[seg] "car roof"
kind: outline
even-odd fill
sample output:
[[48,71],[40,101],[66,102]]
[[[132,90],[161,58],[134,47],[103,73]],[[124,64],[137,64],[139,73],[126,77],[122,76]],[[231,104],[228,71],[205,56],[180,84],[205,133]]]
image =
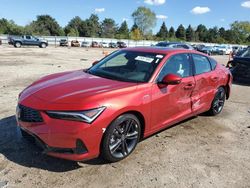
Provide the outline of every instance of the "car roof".
[[144,52],[159,53],[164,54],[177,53],[175,52],[180,53],[195,53],[204,55],[204,54],[199,52],[195,50],[186,49],[178,48],[159,47],[155,46],[152,46],[148,47],[133,47],[125,48],[122,50],[138,51]]

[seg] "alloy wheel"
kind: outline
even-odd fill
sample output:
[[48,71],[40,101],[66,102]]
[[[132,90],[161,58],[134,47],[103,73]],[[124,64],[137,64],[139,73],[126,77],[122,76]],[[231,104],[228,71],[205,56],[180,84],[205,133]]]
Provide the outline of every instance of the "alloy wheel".
[[113,134],[110,136],[109,145],[110,154],[114,157],[117,158],[123,158],[130,154],[136,146],[136,145],[138,141],[139,134],[139,130],[137,122],[133,119],[126,119],[117,125],[113,131]]
[[216,114],[220,113],[221,112],[224,105],[225,99],[225,90],[221,88],[220,87],[214,99],[213,105],[213,109]]

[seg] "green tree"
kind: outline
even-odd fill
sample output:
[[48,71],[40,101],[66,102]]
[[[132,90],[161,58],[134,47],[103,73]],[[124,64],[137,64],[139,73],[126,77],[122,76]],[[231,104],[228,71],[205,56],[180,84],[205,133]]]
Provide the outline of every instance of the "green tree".
[[117,28],[116,24],[114,20],[109,18],[105,18],[101,24],[101,37],[112,38],[114,38],[115,34],[116,34]]
[[128,39],[129,37],[129,31],[128,26],[126,21],[123,21],[121,25],[117,31],[116,38],[120,39],[124,38],[122,39]]
[[172,27],[170,27],[169,32],[169,38],[175,38],[175,29]]
[[156,36],[162,40],[166,40],[168,37],[168,30],[165,24],[165,22],[163,22],[159,31],[156,35]]
[[99,17],[95,14],[91,14],[91,16],[86,20],[87,30],[86,36],[91,37],[96,37],[100,36],[101,32],[101,29],[99,21]]
[[210,28],[207,33],[207,37],[206,41],[208,42],[217,43],[218,42],[220,37],[218,28],[216,27],[212,27],[214,28]]
[[64,32],[60,26],[54,18],[53,18],[49,15],[38,15],[36,20],[31,23],[30,26],[31,29],[33,34],[42,35],[55,36],[64,35]]
[[195,41],[195,33],[192,27],[191,26],[190,24],[186,30],[186,40],[189,41]]
[[142,7],[138,7],[132,14],[132,15],[134,22],[138,27],[142,33],[144,36],[152,31],[152,28],[154,28],[156,24],[156,17],[155,13],[148,8],[141,6]]
[[85,21],[83,20],[78,16],[77,16],[72,19],[71,19],[67,25],[64,29],[66,35],[73,36],[79,36],[83,37],[87,35],[87,26]]
[[231,24],[231,29],[233,33],[237,35],[238,39],[237,37],[237,42],[244,42],[250,35],[250,22],[248,21],[236,21]]
[[198,41],[206,42],[207,38],[207,29],[205,25],[200,24],[200,26],[199,24],[195,32],[197,33],[198,37]]
[[184,27],[181,23],[181,25],[179,25],[179,28],[178,26],[175,36],[176,34],[176,38],[183,40],[187,39],[186,38],[186,32]]
[[143,39],[142,36],[141,32],[139,28],[136,29],[135,28],[132,32],[131,30],[131,39],[137,41]]
[[0,34],[6,34],[15,35],[19,35],[23,34],[24,30],[25,29],[21,26],[18,26],[18,25],[13,22],[15,21],[10,20],[10,21],[4,18],[3,18],[1,19],[0,20]]

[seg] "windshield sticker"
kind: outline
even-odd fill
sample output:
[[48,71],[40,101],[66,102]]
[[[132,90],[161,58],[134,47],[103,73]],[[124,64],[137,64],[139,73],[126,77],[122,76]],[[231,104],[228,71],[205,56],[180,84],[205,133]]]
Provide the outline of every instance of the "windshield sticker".
[[163,58],[163,55],[156,55],[156,58],[161,58],[159,59]]
[[154,59],[152,58],[140,56],[137,56],[135,59],[135,60],[142,61],[149,63],[152,63]]

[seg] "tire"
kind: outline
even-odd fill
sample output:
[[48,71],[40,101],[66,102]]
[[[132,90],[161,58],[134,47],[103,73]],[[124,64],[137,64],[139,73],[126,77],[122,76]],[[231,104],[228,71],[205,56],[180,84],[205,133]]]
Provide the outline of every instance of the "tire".
[[138,119],[135,115],[131,114],[123,114],[114,120],[109,126],[106,130],[104,136],[101,149],[101,154],[104,159],[109,162],[116,162],[121,160],[125,158],[131,154],[135,148],[140,139],[141,127],[140,121]]
[[19,48],[22,46],[21,42],[15,42],[14,45],[14,47]]
[[46,48],[47,47],[46,43],[41,43],[40,46],[40,48]]
[[226,95],[225,89],[223,87],[219,87],[212,102],[211,107],[208,112],[209,115],[214,116],[218,115],[222,110],[224,106]]

